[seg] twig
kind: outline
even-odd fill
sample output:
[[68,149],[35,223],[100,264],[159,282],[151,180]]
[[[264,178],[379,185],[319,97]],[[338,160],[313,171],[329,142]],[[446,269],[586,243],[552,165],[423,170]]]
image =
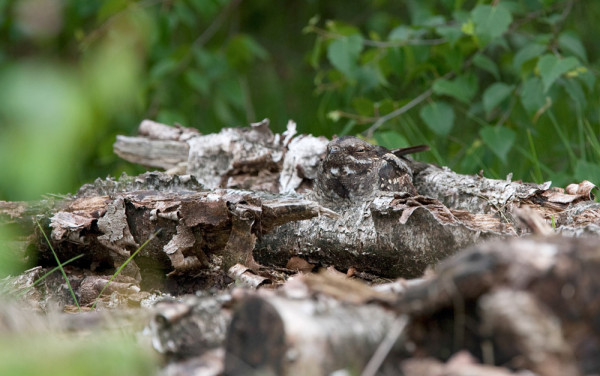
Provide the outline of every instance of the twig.
[[374,131],[386,122],[406,112],[422,102],[433,94],[433,90],[434,89],[430,88],[403,106],[381,117],[370,127],[362,134],[368,139],[372,137]]
[[392,323],[391,327],[386,336],[380,344],[362,372],[360,376],[372,376],[376,375],[383,362],[398,339],[401,336],[407,325],[409,320],[407,315],[401,315]]
[[92,43],[97,39],[117,20],[124,14],[130,11],[136,7],[149,7],[158,3],[162,3],[166,0],[147,0],[145,1],[141,1],[137,3],[132,3],[127,6],[126,7],[107,18],[100,26],[93,30],[86,36],[82,39],[81,45],[84,50]]
[[[386,122],[406,112],[430,97],[433,93],[433,89],[429,88],[418,96],[413,99],[409,102],[403,106],[381,117],[370,127],[365,131],[363,133],[367,138],[371,138],[374,131]],[[439,79],[447,79],[453,76],[455,74],[452,72],[448,72],[443,76]]]
[[368,39],[363,40],[363,44],[366,46],[370,46],[374,47],[383,48],[400,47],[408,45],[437,45],[449,42],[444,38],[439,38],[437,39],[417,39],[402,41],[391,41],[387,42],[383,41],[368,40]]
[[[382,48],[387,48],[400,47],[410,45],[437,45],[449,42],[444,38],[438,38],[436,39],[420,39],[389,41],[379,41],[368,39],[363,39],[362,44],[366,46]],[[337,33],[328,31],[324,29],[315,26],[311,26],[310,30],[323,37],[329,39],[338,39],[344,37],[344,35]]]
[[[517,29],[523,25],[544,15],[549,11],[554,11],[552,10],[558,9],[562,7],[565,7],[565,12],[568,7],[569,11],[574,2],[579,0],[570,0],[562,2],[553,4],[546,9],[537,10],[530,13],[518,20],[516,20],[510,25],[509,31],[513,31]],[[565,3],[569,3],[565,6]],[[565,14],[563,10],[563,15]]]
[[228,5],[214,20],[204,31],[199,37],[194,40],[193,45],[197,47],[203,45],[211,39],[218,30],[222,24],[225,20],[231,10],[235,8],[242,0],[232,0]]

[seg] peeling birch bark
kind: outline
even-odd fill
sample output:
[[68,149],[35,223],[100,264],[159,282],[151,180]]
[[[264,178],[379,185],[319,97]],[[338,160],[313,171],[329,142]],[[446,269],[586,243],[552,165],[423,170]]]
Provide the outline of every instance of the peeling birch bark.
[[348,306],[335,301],[321,301],[290,299],[276,296],[264,297],[255,296],[243,301],[234,314],[228,331],[225,347],[225,374],[234,375],[246,374],[251,375],[267,374],[280,375],[327,375],[341,369],[359,371],[363,369],[382,340],[395,321],[395,315],[381,307],[374,305]]
[[509,223],[503,223],[497,218],[491,215],[471,215],[467,213],[449,210],[439,201],[422,197],[405,197],[392,195],[383,196],[362,207],[351,207],[339,213],[337,218],[315,218],[299,222],[289,223],[264,236],[257,245],[255,252],[257,260],[262,263],[284,266],[291,257],[300,256],[312,263],[324,265],[333,265],[342,271],[351,268],[381,276],[412,278],[420,276],[428,265],[433,265],[446,257],[479,240],[514,235],[513,226]]

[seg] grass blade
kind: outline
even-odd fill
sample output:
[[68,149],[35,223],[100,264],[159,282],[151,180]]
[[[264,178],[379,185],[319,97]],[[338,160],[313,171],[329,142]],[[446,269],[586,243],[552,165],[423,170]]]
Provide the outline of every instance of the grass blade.
[[530,146],[531,156],[531,160],[535,172],[534,177],[535,175],[535,180],[538,184],[543,182],[543,178],[541,170],[539,161],[533,140],[531,132],[528,128],[527,133],[528,139]]
[[99,294],[91,308],[93,311],[96,306],[98,301],[106,289],[109,285],[114,279],[131,260],[159,233],[160,233],[161,229],[159,229],[150,236],[132,255],[118,268],[108,282],[103,288]]
[[49,240],[45,232],[36,217],[35,221],[37,225],[42,233],[46,241],[49,246],[54,257],[67,284],[68,288],[75,303],[79,311],[81,311],[81,308],[78,302],[73,289],[72,288],[68,278],[60,261]]
[[[60,269],[60,268],[61,267],[57,266],[52,269],[36,280],[32,285],[25,289],[16,296],[20,297],[24,295],[40,283],[47,277],[56,271]],[[84,254],[80,254],[72,258],[61,264],[63,266],[64,266],[84,256]]]

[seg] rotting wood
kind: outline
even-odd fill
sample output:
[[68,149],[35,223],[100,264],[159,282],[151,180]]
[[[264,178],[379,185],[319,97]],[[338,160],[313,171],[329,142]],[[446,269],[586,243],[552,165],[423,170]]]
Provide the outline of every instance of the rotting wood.
[[[161,282],[167,274],[171,278],[191,278],[199,273],[213,272],[220,281],[231,266],[242,263],[257,270],[260,266],[253,262],[252,253],[256,239],[288,221],[297,221],[317,216],[334,215],[314,202],[300,198],[286,197],[280,200],[275,196],[236,190],[205,190],[192,178],[168,176],[160,173],[147,173],[134,179],[126,178],[121,181],[100,181],[82,188],[79,195],[66,198],[55,204],[55,209],[39,217],[41,223],[51,229],[49,238],[59,258],[65,260],[80,254],[85,255],[73,265],[99,272],[113,270],[118,267],[149,238],[160,229],[159,234],[143,248],[121,273],[135,279],[147,288],[153,286],[149,281]],[[54,258],[43,236],[36,229],[38,236],[33,242],[39,250],[39,262],[43,265],[52,265]],[[14,205],[4,217],[8,221],[13,221]],[[143,186],[143,181],[155,190],[134,190]]]
[[[189,143],[188,170],[198,173],[198,178],[208,186],[244,186],[270,191],[288,191],[292,193],[269,196],[263,191],[247,192],[245,198],[231,196],[233,204],[210,202],[206,197],[226,191],[209,193],[194,175],[147,174],[132,178],[98,180],[81,188],[74,200],[66,200],[68,208],[52,213],[53,238],[65,244],[67,257],[74,255],[78,246],[91,243],[93,250],[99,242],[104,251],[95,253],[89,263],[101,266],[121,264],[131,252],[158,228],[167,230],[153,248],[162,248],[142,252],[139,258],[146,266],[166,270],[173,274],[190,275],[203,266],[218,264],[225,270],[241,261],[257,269],[254,259],[263,264],[285,267],[292,258],[302,257],[310,264],[327,266],[334,265],[341,270],[354,270],[387,277],[417,277],[427,268],[462,248],[484,239],[517,235],[529,230],[515,219],[514,211],[524,205],[540,213],[547,222],[554,222],[558,231],[573,234],[598,231],[598,206],[589,205],[593,184],[587,182],[571,187],[565,192],[539,185],[456,174],[448,169],[412,161],[417,190],[424,194],[414,197],[390,193],[362,205],[328,209],[319,206],[309,189],[316,175],[316,167],[325,145],[326,139],[295,134],[295,124],[291,121],[283,135],[272,134],[265,119],[249,128],[225,129],[216,134],[204,135],[178,127],[174,128],[146,121],[141,125],[140,134],[164,140]],[[5,209],[8,216],[14,216],[18,208],[12,206]],[[227,220],[221,224],[211,223],[225,216]],[[128,271],[132,276],[137,273],[133,264]],[[167,197],[162,193],[152,194],[147,191],[171,192]],[[252,204],[251,196],[261,201],[260,205]],[[89,205],[85,210],[76,209],[76,205]],[[313,214],[295,216],[295,211]],[[196,197],[189,192],[206,192]],[[98,224],[99,233],[90,232]],[[298,197],[294,190],[306,192]],[[178,195],[185,201],[180,205]]]
[[[211,361],[212,372],[221,372],[225,355],[231,375],[249,365],[265,370],[331,372],[345,368],[359,373],[392,330],[398,317],[411,318],[378,370],[383,374],[420,374],[418,370],[508,375],[523,369],[546,375],[597,373],[600,367],[595,355],[600,351],[597,324],[597,241],[586,239],[531,238],[511,239],[536,227],[522,220],[521,209],[528,208],[547,231],[573,235],[600,234],[600,206],[592,201],[593,184],[586,182],[562,190],[541,185],[460,175],[443,168],[412,161],[418,196],[389,193],[358,207],[326,208],[311,199],[310,189],[325,139],[295,134],[295,127],[289,126],[287,134],[273,135],[263,121],[248,129],[222,131],[220,138],[233,133],[230,144],[223,138],[215,152],[202,161],[187,154],[184,161],[174,159],[168,168],[207,163],[208,183],[223,187],[241,186],[283,194],[224,189],[209,190],[192,176],[151,173],[132,178],[100,180],[82,188],[77,195],[38,203],[0,203],[0,224],[32,226],[31,217],[36,215],[47,229],[52,228],[51,239],[63,260],[86,250],[86,257],[66,269],[81,304],[91,304],[112,277],[110,273],[159,228],[161,232],[104,292],[99,307],[141,306],[155,287],[175,295],[214,288],[218,305],[203,310],[204,303],[193,300],[183,308],[172,300],[159,307],[155,320],[165,325],[153,333],[156,349],[174,359],[185,358],[176,372],[196,372]],[[317,266],[332,266],[354,276],[420,277],[427,267],[441,262],[438,269],[419,279],[397,281],[371,288],[356,281],[334,281],[320,275],[285,280],[292,271],[278,268],[310,270]],[[27,294],[43,303],[37,309],[48,311],[57,296],[67,312],[75,307],[58,273]],[[205,136],[146,122],[145,139],[178,142],[185,147]],[[235,278],[238,285],[262,289],[237,291],[232,303],[222,301]],[[227,336],[226,352],[221,349],[231,304],[238,306]],[[35,243],[43,250],[41,262],[48,265],[53,260],[39,232]],[[505,240],[461,251],[465,247],[482,239],[501,238]],[[38,268],[24,274],[30,284],[49,268]],[[283,285],[281,294],[264,291]],[[322,358],[312,357],[316,348],[322,351]],[[213,168],[226,160],[223,172]],[[347,317],[340,327],[337,317]],[[253,256],[265,267],[253,264]],[[244,362],[232,361],[232,354]],[[319,338],[317,347],[310,339]]]
[[486,221],[481,221],[484,215],[470,216],[460,212],[458,217],[438,201],[422,197],[397,197],[392,194],[381,197],[363,207],[350,207],[340,212],[338,217],[330,218],[319,217],[304,221],[285,224],[264,236],[257,245],[255,252],[256,259],[261,263],[284,266],[291,257],[300,256],[312,263],[324,265],[333,265],[343,271],[353,267],[358,270],[386,277],[403,277],[407,278],[420,276],[428,265],[434,265],[440,260],[479,240],[510,235],[514,233],[510,224],[504,224],[491,215],[485,216]]
[[[359,311],[368,307],[389,307],[399,315],[408,315],[409,321],[379,369],[378,374],[387,375],[398,374],[399,369],[416,375],[418,369],[443,369],[456,367],[492,375],[528,370],[537,374],[549,376],[595,374],[600,368],[597,356],[600,340],[600,330],[596,324],[600,278],[597,272],[600,253],[596,238],[530,237],[508,239],[485,243],[463,251],[441,263],[432,275],[416,283],[406,284],[394,295],[365,287],[355,288],[356,281],[344,281],[322,275],[301,277],[288,281],[276,295],[256,292],[240,302],[233,316],[225,349],[232,354],[231,374],[239,374],[243,366],[253,366],[252,370],[294,375],[308,370],[314,374],[327,374],[332,371],[327,366],[343,368],[348,372],[362,372],[366,355],[346,349],[347,343],[338,347],[346,353],[352,353],[354,362],[320,344],[318,337],[324,335],[335,344],[337,336],[350,335],[367,322],[373,325],[368,332],[370,336],[381,336],[381,324],[389,331],[394,315],[371,312],[371,318],[362,317]],[[329,314],[341,318],[342,327],[330,334],[327,318]],[[471,354],[473,358],[459,367],[455,359],[443,364],[452,354]],[[310,351],[317,347],[318,354],[325,353],[329,363],[322,363],[319,356],[303,361],[304,351]],[[304,338],[317,338],[316,345],[303,345]],[[347,341],[359,348],[365,337]],[[240,365],[234,359],[243,359]]]
[[255,297],[247,298],[235,312],[228,330],[225,348],[225,375],[252,375],[265,374],[288,375],[326,375],[343,368],[359,371],[364,367],[394,321],[395,316],[381,307],[373,305],[348,306],[332,300],[327,301],[299,300],[275,296],[265,297]]
[[226,304],[230,298],[227,293],[216,297],[187,295],[181,299],[163,299],[154,306],[154,315],[149,324],[150,334],[153,346],[159,353],[178,358],[188,358],[201,355],[205,352],[222,346],[225,340],[227,326],[232,318]]
[[596,372],[600,367],[595,355],[599,351],[600,333],[593,318],[597,316],[598,298],[594,292],[600,290],[600,279],[597,272],[600,255],[597,240],[592,238],[530,237],[486,243],[464,251],[442,263],[433,278],[416,286],[407,288],[394,305],[397,311],[411,315],[413,320],[407,332],[419,351],[442,360],[445,354],[464,348],[484,361],[491,361],[516,369],[523,368],[545,375],[575,375]]
[[[420,275],[427,265],[431,265],[462,248],[483,239],[518,235],[529,231],[528,226],[516,220],[514,212],[522,206],[527,206],[540,213],[544,220],[566,234],[600,233],[598,207],[588,205],[594,185],[588,182],[570,186],[566,191],[550,187],[550,183],[536,184],[512,181],[510,174],[506,180],[489,179],[479,175],[460,175],[448,169],[409,160],[414,176],[414,184],[420,196],[416,198],[399,197],[396,201],[384,198],[364,203],[363,207],[330,208],[339,212],[337,217],[315,218],[308,221],[286,224],[256,241],[255,257],[262,263],[285,266],[292,257],[303,257],[311,264],[334,265],[342,270],[355,268],[370,273],[386,275],[412,277]],[[268,121],[264,120],[247,128],[222,130],[218,134],[194,137],[189,140],[195,151],[188,156],[188,171],[201,175],[208,186],[243,186],[250,189],[286,192],[308,192],[306,198],[315,199],[310,193],[320,158],[324,152],[327,140],[306,135],[296,135],[295,123],[289,122],[287,131],[280,135],[273,134],[268,128]],[[279,185],[274,184],[278,177]],[[578,217],[571,215],[575,211]]]
[[[244,177],[249,181],[244,188],[258,190],[263,182],[249,178],[262,172],[263,176],[276,174],[280,183],[276,186],[270,185],[268,191],[275,192],[305,191],[316,177],[316,169],[323,154],[328,140],[324,138],[297,134],[295,122],[289,121],[287,130],[282,134],[273,134],[269,128],[269,123],[266,119],[247,128],[226,128],[216,134],[200,135],[193,129],[177,126],[169,133],[169,126],[145,120],[140,124],[140,140],[154,140],[158,137],[165,141],[173,140],[172,134],[182,132],[187,136],[176,140],[192,145],[190,153],[171,163],[164,163],[166,169],[172,168],[184,162],[189,163],[187,173],[195,175],[209,188],[223,187],[235,187],[232,182],[241,182]],[[420,195],[436,198],[452,209],[467,210],[472,213],[495,213],[504,209],[510,204],[536,197],[535,203],[539,205],[555,205],[555,210],[564,209],[564,205],[590,199],[590,192],[595,186],[588,182],[572,186],[562,192],[557,188],[549,189],[551,183],[537,184],[512,181],[510,174],[505,180],[489,179],[479,175],[461,175],[443,167],[412,161],[411,165],[414,175],[414,184]],[[144,148],[137,149],[129,154],[123,158],[137,164],[135,158],[148,159],[151,150]],[[117,140],[115,151],[119,154],[127,152],[127,148]],[[141,131],[155,127],[160,130]],[[150,139],[143,134],[154,134]]]
[[[315,178],[318,164],[325,151],[327,139],[308,135],[297,135],[295,122],[289,121],[287,131],[280,135],[270,132],[267,119],[248,128],[230,128],[213,135],[194,135],[191,130],[186,142],[194,145],[194,151],[177,162],[188,162],[187,173],[198,176],[207,187],[240,187],[253,190],[266,190],[272,192],[304,192],[310,189]],[[450,209],[466,211],[474,215],[481,214],[496,215],[502,222],[513,223],[512,208],[527,204],[542,212],[544,218],[550,222],[553,215],[557,216],[573,205],[593,199],[591,192],[595,187],[592,183],[585,181],[579,184],[572,184],[565,190],[550,187],[550,183],[537,184],[512,181],[510,174],[505,180],[489,179],[479,175],[460,175],[447,168],[409,160],[414,176],[414,184],[420,195],[437,199]],[[143,121],[139,128],[146,128],[150,125],[162,128],[169,126]],[[144,158],[145,150],[140,150],[140,158]],[[180,132],[183,128],[179,126],[173,132]]]

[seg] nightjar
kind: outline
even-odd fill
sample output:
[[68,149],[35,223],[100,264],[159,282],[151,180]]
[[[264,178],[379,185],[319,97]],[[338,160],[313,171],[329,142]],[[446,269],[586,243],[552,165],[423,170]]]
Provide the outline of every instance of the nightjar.
[[361,139],[350,136],[345,136],[330,141],[327,146],[326,154],[318,170],[315,188],[315,193],[320,201],[338,206],[351,202],[356,203],[372,199],[380,195],[382,191],[406,192],[412,194],[418,194],[412,183],[412,171],[409,165],[409,160],[401,156],[408,154],[428,150],[429,146],[423,145],[400,149],[389,150],[381,146],[373,145]]

